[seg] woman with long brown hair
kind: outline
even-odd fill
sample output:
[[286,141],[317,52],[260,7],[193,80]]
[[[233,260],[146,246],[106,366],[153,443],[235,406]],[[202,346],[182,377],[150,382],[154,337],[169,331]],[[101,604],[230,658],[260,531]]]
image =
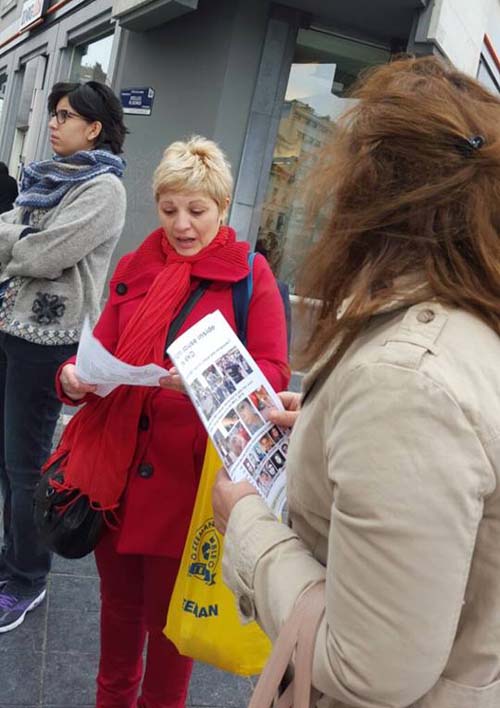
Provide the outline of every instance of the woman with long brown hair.
[[[276,422],[296,421],[287,460],[290,528],[276,521],[250,487],[230,484],[221,474],[213,494],[216,523],[225,532],[225,576],[237,596],[243,616],[255,617],[274,640],[301,596],[316,583],[325,579],[324,612],[315,641],[312,682],[316,691],[313,705],[329,708],[485,708],[500,705],[500,169],[500,101],[475,81],[436,58],[402,59],[373,71],[361,80],[354,94],[360,100],[341,122],[332,146],[330,163],[315,186],[333,205],[329,226],[305,265],[304,293],[321,301],[303,361],[313,367],[305,380],[301,412],[273,416]],[[286,406],[298,409],[298,401],[289,393]]]

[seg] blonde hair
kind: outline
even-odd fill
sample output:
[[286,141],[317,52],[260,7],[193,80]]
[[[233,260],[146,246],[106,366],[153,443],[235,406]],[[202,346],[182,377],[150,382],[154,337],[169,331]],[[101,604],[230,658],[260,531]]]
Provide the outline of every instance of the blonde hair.
[[181,192],[204,192],[217,203],[220,211],[225,212],[227,205],[227,200],[231,197],[233,182],[230,165],[225,155],[216,143],[201,136],[192,136],[188,141],[177,141],[169,145],[165,150],[161,161],[155,171],[153,179],[153,190],[156,201],[161,193],[166,191]]

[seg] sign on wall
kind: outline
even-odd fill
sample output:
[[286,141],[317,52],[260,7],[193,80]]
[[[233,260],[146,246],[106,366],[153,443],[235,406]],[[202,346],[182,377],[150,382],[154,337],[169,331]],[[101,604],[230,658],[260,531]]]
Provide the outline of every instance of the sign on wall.
[[124,114],[151,115],[155,92],[154,88],[149,87],[144,88],[123,89],[120,93],[121,101]]
[[48,0],[25,0],[22,10],[19,31],[21,31],[26,28],[45,14]]

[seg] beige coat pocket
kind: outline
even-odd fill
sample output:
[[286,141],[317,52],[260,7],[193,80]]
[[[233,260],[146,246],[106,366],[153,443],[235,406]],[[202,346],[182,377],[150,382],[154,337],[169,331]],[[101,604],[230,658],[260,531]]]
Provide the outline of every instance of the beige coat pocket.
[[418,701],[412,708],[498,708],[500,705],[500,680],[483,687],[474,687],[458,683],[442,677],[429,693],[423,698]]

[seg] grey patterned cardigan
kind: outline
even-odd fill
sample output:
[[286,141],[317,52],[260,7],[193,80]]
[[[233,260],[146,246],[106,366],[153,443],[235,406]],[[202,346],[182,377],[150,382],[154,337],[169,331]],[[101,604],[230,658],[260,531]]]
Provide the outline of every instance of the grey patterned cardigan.
[[111,174],[105,174],[77,185],[68,191],[55,208],[31,210],[29,224],[23,223],[24,208],[17,208],[0,215],[0,285],[8,281],[0,306],[0,330],[34,343],[46,345],[70,344],[78,341],[84,316],[88,314],[93,323],[98,317],[101,297],[111,256],[124,224],[126,202],[125,191],[120,179]]

